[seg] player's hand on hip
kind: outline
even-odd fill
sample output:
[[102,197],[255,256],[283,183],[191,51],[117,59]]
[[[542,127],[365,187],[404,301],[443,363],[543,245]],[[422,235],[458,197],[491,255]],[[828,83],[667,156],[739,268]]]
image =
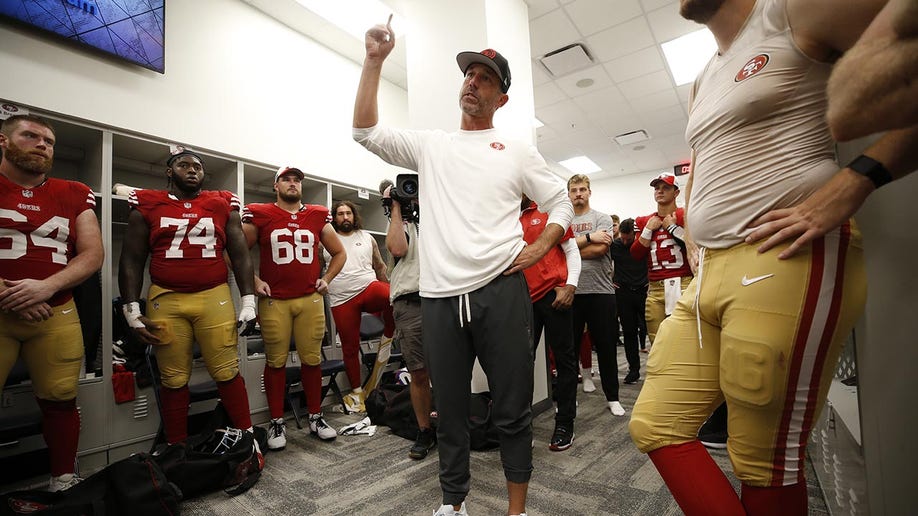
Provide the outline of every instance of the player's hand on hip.
[[857,211],[874,187],[868,179],[851,170],[843,169],[809,197],[795,207],[773,210],[759,217],[748,226],[754,230],[744,240],[749,244],[765,239],[759,246],[757,250],[762,253],[786,241],[793,240],[788,247],[779,253],[778,259],[786,259],[792,257],[803,247],[813,240],[822,236],[846,222]]
[[7,311],[16,311],[34,304],[46,301],[54,295],[55,291],[54,287],[43,280],[27,279],[19,280],[3,280],[7,288],[0,293],[0,309]]
[[315,285],[315,290],[321,295],[327,294],[328,290],[328,284],[323,278],[317,278]]
[[517,256],[508,268],[504,271],[503,275],[511,275],[521,271],[529,267],[538,261],[541,257],[543,253],[539,253],[535,245],[526,245]]
[[252,294],[242,296],[241,308],[237,320],[237,326],[240,330],[240,335],[243,336],[251,335],[255,333],[256,318],[256,309],[255,296]]

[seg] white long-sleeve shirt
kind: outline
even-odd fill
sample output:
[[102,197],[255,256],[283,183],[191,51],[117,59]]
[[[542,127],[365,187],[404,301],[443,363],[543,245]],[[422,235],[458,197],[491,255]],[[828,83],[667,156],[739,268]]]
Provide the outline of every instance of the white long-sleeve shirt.
[[561,179],[552,173],[538,151],[531,145],[504,137],[495,129],[475,131],[402,130],[378,126],[368,128],[353,128],[353,138],[390,164],[419,172],[420,232],[420,294],[424,297],[448,297],[468,293],[485,285],[508,268],[525,245],[519,220],[520,195],[525,194],[549,214],[549,221],[567,229],[573,217],[573,209]]

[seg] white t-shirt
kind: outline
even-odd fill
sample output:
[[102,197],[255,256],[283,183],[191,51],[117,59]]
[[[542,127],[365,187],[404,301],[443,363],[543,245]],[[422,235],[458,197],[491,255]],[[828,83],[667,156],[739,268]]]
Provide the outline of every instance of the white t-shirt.
[[353,130],[354,139],[391,164],[417,171],[419,176],[420,228],[420,294],[424,297],[449,297],[471,292],[485,285],[507,269],[525,245],[519,220],[520,199],[523,192],[549,214],[549,221],[567,229],[573,216],[573,208],[567,196],[564,182],[550,170],[542,157],[532,145],[506,138],[494,129],[476,131],[404,130],[376,126],[371,128]]
[[[348,236],[337,234],[347,254],[347,259],[341,271],[328,285],[328,297],[330,306],[334,307],[344,303],[365,290],[368,285],[376,279],[376,273],[373,267],[373,236],[366,232],[361,230],[355,230]],[[331,257],[327,250],[323,250],[326,262],[330,261]]]

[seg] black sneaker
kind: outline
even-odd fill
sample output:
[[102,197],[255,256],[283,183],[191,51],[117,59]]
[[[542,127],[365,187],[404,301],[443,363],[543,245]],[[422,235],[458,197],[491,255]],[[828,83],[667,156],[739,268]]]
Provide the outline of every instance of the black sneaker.
[[706,434],[699,434],[698,438],[704,446],[710,449],[726,449],[727,445],[728,433],[720,431],[722,432],[714,432]]
[[419,430],[415,443],[412,446],[409,451],[409,456],[411,459],[420,460],[426,458],[430,450],[436,445],[436,439],[435,432],[431,428]]
[[623,383],[628,384],[632,384],[636,383],[640,379],[640,375],[639,371],[632,370],[624,377]]
[[574,433],[572,429],[558,424],[555,428],[554,433],[550,442],[549,449],[552,451],[563,451],[571,447],[574,437]]

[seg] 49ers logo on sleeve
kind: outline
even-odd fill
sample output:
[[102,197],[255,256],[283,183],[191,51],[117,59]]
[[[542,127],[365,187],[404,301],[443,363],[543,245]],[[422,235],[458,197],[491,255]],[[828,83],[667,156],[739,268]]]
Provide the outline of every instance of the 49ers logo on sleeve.
[[505,149],[505,145],[499,142],[491,142],[490,147],[496,150],[500,151]]
[[756,74],[766,66],[769,60],[769,56],[766,54],[759,54],[748,61],[736,75],[734,81],[738,83]]

